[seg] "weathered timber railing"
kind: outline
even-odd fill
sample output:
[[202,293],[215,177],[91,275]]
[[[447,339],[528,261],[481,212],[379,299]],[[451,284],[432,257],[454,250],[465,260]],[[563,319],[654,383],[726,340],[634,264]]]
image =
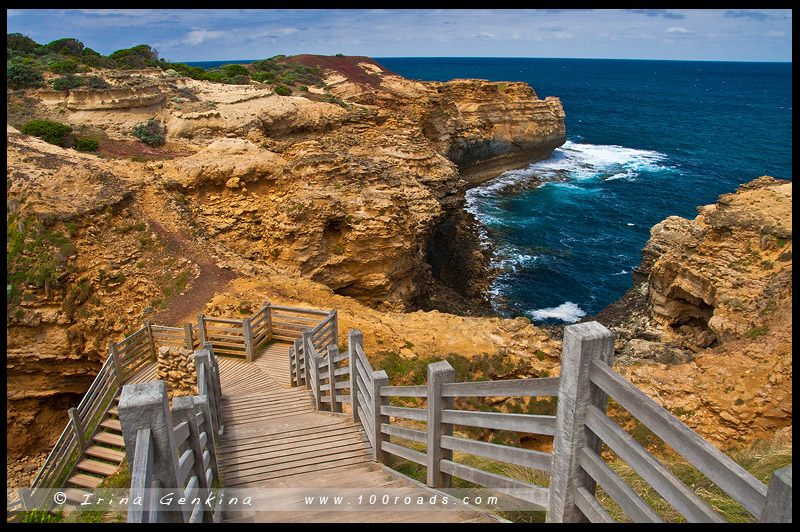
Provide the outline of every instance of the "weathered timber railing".
[[[131,474],[130,500],[140,500],[143,504],[130,504],[127,522],[219,522],[222,512],[220,503],[213,508],[207,502],[220,479],[215,443],[219,429],[218,392],[220,388],[218,370],[211,345],[207,343],[194,354],[199,394],[195,396],[174,397],[170,413],[165,381],[156,381],[124,386],[119,405],[119,412]],[[168,500],[160,496],[172,492]]]
[[[313,327],[332,314],[327,311],[276,306],[265,303],[251,316],[237,320],[199,316],[196,324],[185,323],[183,327],[169,327],[146,322],[141,328],[119,342],[109,344],[109,355],[77,408],[69,409],[69,421],[33,482],[30,490],[20,491],[20,500],[8,502],[7,507],[9,512],[49,508],[52,502],[44,490],[63,487],[106,413],[113,405],[113,399],[125,383],[148,362],[156,360],[158,346],[184,347],[193,351],[209,341],[213,352],[243,356],[251,362],[260,348],[273,338],[273,326],[280,334],[274,339],[292,339],[300,336],[302,328]],[[216,394],[217,408],[221,393],[218,389]],[[273,310],[284,313],[275,319]]]
[[[328,368],[328,347],[336,347],[334,366],[339,365],[342,359],[338,354],[338,315],[336,310],[326,311],[272,306],[276,310],[273,314],[273,323],[273,333],[277,339],[293,340],[293,344],[289,349],[289,357],[290,375],[292,386],[304,385],[313,391],[318,402],[328,402],[335,406],[336,398],[324,400],[320,394],[321,381],[318,377],[321,369]],[[318,367],[313,373],[308,370],[314,362]],[[322,378],[330,378],[326,373]]]
[[69,410],[69,421],[39,472],[32,482],[30,490],[24,490],[20,492],[23,510],[48,509],[52,503],[48,490],[63,487],[73,472],[78,461],[94,435],[100,428],[99,424],[113,404],[113,400],[124,383],[142,366],[155,358],[155,350],[149,322],[138,330],[118,343],[110,342],[109,347],[109,355],[78,406]]
[[[632,522],[660,522],[662,518],[604,462],[600,454],[600,443],[606,444],[689,522],[716,522],[725,520],[605,414],[609,396],[683,457],[760,522],[791,522],[791,466],[775,471],[768,487],[612,370],[614,334],[595,321],[565,327],[560,378],[552,378],[453,383],[454,369],[444,360],[428,365],[428,384],[419,386],[390,386],[386,372],[373,370],[363,350],[363,337],[360,331],[348,331],[348,367],[336,367],[345,359],[333,345],[323,355],[313,348],[308,332],[294,344],[290,365],[296,376],[292,385],[305,385],[313,390],[318,408],[328,402],[333,412],[343,402],[351,402],[351,416],[363,427],[377,461],[387,464],[389,454],[426,466],[428,486],[448,489],[454,476],[525,501],[547,512],[547,522],[605,522],[613,519],[594,494],[598,483]],[[556,416],[467,411],[454,409],[454,397],[557,397]],[[553,436],[553,453],[494,444],[453,435],[453,425]],[[549,473],[549,487],[534,485],[454,461],[454,451]],[[425,399],[426,408],[391,407],[389,397],[413,397]],[[406,419],[425,423],[425,431],[394,424],[391,420]],[[424,452],[390,441],[391,436],[425,445]],[[349,388],[349,397],[337,391]],[[333,380],[328,368],[333,360]],[[349,371],[349,381],[340,378]]]

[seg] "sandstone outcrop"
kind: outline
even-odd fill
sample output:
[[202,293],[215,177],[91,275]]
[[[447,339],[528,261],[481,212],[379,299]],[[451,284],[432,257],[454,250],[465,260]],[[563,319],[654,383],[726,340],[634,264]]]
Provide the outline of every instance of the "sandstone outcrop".
[[652,228],[651,237],[642,251],[643,260],[634,275],[635,285],[624,298],[594,317],[618,333],[617,354],[626,376],[664,406],[681,415],[683,422],[724,448],[745,440],[767,439],[783,428],[791,430],[792,264],[792,183],[764,176],[740,186],[736,192],[722,195],[716,204],[698,207],[698,215],[693,221],[672,216]]
[[[103,90],[29,91],[9,95],[7,206],[11,263],[7,325],[7,452],[14,457],[49,448],[63,429],[68,407],[75,406],[107,355],[108,341],[119,341],[149,318],[174,326],[202,310],[202,305],[235,277],[308,279],[346,300],[351,296],[376,309],[407,311],[435,287],[428,260],[429,238],[439,224],[460,210],[467,184],[459,172],[488,158],[497,159],[496,174],[513,162],[504,159],[514,151],[539,149],[542,157],[564,140],[563,113],[556,98],[541,102],[528,86],[463,80],[450,84],[414,82],[395,75],[369,59],[327,58],[326,76],[334,83],[328,96],[316,89],[281,97],[266,85],[220,85],[167,75],[156,69],[133,72],[98,72],[112,87]],[[100,138],[100,157],[53,146],[11,128],[33,118],[67,122],[77,134]],[[133,139],[132,128],[151,119],[161,120],[168,132],[165,146],[155,149]],[[509,339],[515,352],[523,353],[525,341]],[[478,344],[493,353],[489,332]]]

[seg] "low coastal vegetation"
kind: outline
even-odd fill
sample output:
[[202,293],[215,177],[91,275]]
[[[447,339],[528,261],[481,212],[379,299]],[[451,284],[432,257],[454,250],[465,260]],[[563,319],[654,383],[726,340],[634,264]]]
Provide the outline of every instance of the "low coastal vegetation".
[[104,89],[112,87],[109,83],[91,72],[97,69],[135,70],[149,68],[160,68],[166,76],[185,76],[193,79],[225,84],[249,85],[252,81],[273,85],[279,95],[291,94],[293,87],[301,90],[310,86],[324,86],[322,69],[293,62],[283,54],[255,61],[248,65],[236,64],[225,64],[215,68],[206,69],[177,62],[171,62],[158,57],[158,51],[145,44],[115,51],[106,57],[73,38],[62,38],[43,45],[19,33],[7,34],[7,86],[14,90],[29,88],[50,88],[54,90],[87,89]]

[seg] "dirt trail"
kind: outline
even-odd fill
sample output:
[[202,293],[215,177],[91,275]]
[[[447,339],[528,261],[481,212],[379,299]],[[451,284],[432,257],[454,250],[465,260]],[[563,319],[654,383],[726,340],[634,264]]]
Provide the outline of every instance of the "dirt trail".
[[235,272],[228,269],[220,268],[207,249],[195,240],[190,229],[181,223],[180,216],[172,207],[164,196],[149,190],[143,190],[139,206],[157,240],[166,244],[166,253],[179,257],[188,258],[199,267],[199,276],[190,280],[187,288],[184,292],[169,299],[166,307],[152,314],[149,318],[155,324],[171,326],[181,326],[187,322],[195,323],[197,315],[203,312],[205,306],[216,293],[224,289],[230,281],[238,276]]

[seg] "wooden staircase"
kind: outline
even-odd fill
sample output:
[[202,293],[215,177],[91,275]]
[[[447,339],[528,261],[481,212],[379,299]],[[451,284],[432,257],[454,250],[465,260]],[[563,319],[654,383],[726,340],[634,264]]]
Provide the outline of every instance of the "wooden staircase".
[[120,421],[118,415],[119,394],[115,399],[115,405],[110,408],[105,417],[100,423],[97,432],[92,436],[92,440],[79,458],[71,476],[67,480],[64,492],[69,503],[79,504],[85,501],[88,494],[103,483],[107,478],[116,472],[126,456]]

